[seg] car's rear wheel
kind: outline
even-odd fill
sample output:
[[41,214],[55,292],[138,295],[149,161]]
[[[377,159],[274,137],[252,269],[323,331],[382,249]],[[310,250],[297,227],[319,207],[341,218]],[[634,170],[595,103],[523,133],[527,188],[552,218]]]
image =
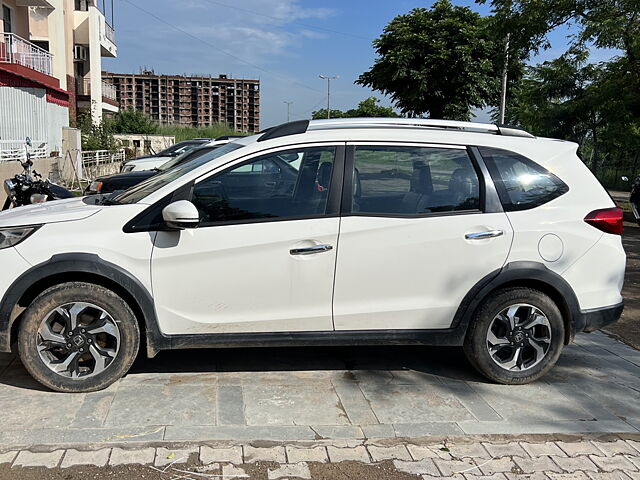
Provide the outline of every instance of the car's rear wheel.
[[478,371],[493,381],[505,384],[525,384],[536,380],[549,371],[558,360],[564,343],[565,331],[562,315],[554,301],[544,293],[530,288],[515,287],[498,291],[488,297],[477,311],[470,325],[464,347],[467,358]]
[[119,296],[107,288],[95,284],[72,282],[54,286],[38,296],[25,312],[20,325],[18,347],[21,360],[25,367],[38,382],[54,390],[64,392],[89,392],[104,389],[126,374],[136,357],[139,348],[140,334],[136,318],[127,303]]

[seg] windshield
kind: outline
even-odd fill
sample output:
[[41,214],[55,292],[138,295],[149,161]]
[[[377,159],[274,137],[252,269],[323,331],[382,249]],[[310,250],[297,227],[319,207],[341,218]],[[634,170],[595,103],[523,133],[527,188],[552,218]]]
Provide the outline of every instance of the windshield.
[[178,155],[189,151],[203,144],[200,142],[179,142],[158,153],[157,156],[169,156]]
[[174,168],[170,169],[158,174],[135,186],[117,195],[109,197],[109,203],[120,204],[131,204],[136,203],[182,176],[194,170],[207,163],[243,147],[243,145],[234,143],[229,143],[218,148],[204,155],[186,162]]
[[165,171],[170,169],[176,166],[191,160],[198,158],[203,155],[219,147],[215,146],[213,147],[203,147],[196,150],[192,150],[181,154],[179,156],[172,159],[166,162],[156,169],[160,171]]

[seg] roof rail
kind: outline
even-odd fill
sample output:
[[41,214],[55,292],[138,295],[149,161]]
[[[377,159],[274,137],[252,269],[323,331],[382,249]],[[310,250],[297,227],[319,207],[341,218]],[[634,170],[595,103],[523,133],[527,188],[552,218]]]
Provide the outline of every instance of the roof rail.
[[313,120],[312,121],[304,120],[287,123],[267,129],[257,141],[263,141],[275,138],[312,131],[332,129],[355,128],[378,128],[382,127],[393,128],[423,128],[453,130],[480,133],[488,133],[498,135],[534,138],[533,135],[515,126],[456,121],[450,120],[443,120],[412,118],[341,118],[339,119]]

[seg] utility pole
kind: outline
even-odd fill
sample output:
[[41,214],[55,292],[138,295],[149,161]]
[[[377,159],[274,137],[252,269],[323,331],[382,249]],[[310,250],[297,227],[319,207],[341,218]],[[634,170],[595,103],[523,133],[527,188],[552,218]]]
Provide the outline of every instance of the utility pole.
[[330,119],[330,91],[331,80],[335,80],[339,78],[338,76],[333,76],[319,75],[319,78],[326,80],[327,80],[327,119]]
[[291,106],[293,103],[293,101],[284,101],[284,102],[287,106],[287,122],[290,122],[290,114]]
[[508,66],[509,64],[509,55],[510,33],[507,33],[505,42],[504,57],[504,61],[502,77],[502,85],[501,98],[499,112],[499,123],[504,125],[505,121],[506,104],[507,94]]

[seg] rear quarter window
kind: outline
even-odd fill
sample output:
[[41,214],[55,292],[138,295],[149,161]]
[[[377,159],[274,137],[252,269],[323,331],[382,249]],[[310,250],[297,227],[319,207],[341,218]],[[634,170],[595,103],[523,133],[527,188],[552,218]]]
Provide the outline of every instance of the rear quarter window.
[[479,147],[480,152],[494,181],[502,204],[505,211],[515,211],[531,209],[543,205],[568,192],[569,188],[562,180],[541,166],[529,159],[514,152],[495,148]]

